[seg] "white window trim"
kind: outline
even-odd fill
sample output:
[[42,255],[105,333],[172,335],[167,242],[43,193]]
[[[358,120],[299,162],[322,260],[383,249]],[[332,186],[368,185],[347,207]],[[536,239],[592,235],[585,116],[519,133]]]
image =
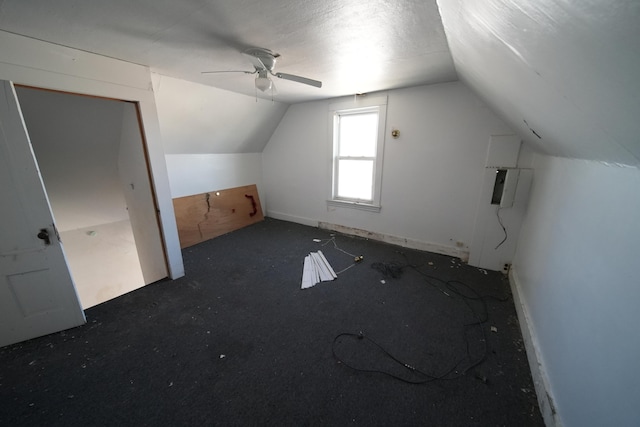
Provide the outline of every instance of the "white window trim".
[[[352,208],[373,212],[379,212],[381,209],[381,191],[382,179],[384,146],[386,130],[387,95],[382,96],[362,97],[358,97],[352,100],[335,102],[329,105],[329,141],[331,165],[330,172],[330,180],[329,196],[327,202],[327,206],[332,206]],[[335,191],[336,160],[335,157],[335,129],[334,127],[336,114],[340,112],[356,112],[360,110],[364,111],[371,110],[377,106],[378,118],[378,132],[376,148],[376,160],[374,164],[373,199],[372,203],[347,199],[342,199],[334,197]]]

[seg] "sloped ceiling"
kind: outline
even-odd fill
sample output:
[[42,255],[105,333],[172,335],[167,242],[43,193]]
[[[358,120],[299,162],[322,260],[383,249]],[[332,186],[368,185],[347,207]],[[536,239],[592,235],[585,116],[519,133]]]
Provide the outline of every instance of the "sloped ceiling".
[[156,73],[252,96],[256,95],[251,76],[242,73],[202,75],[200,71],[252,69],[242,51],[251,46],[267,47],[281,54],[276,70],[321,80],[325,85],[320,89],[278,79],[276,101],[290,103],[461,79],[529,143],[547,154],[638,166],[640,160],[640,1],[636,0],[436,0],[315,0],[176,0],[57,0],[0,0],[0,30],[15,33],[148,66]]
[[636,0],[437,0],[456,69],[461,80],[465,82],[531,144],[552,155],[594,160],[636,166],[640,165],[640,2]]
[[263,100],[258,101],[251,97],[240,95],[227,91],[175,78],[152,74],[157,110],[165,154],[198,154],[261,153],[287,110],[288,104]]
[[[278,91],[276,101],[291,103],[410,86],[458,80],[455,71],[435,0],[296,0],[55,0],[0,0],[0,29],[5,31],[148,66],[156,73],[252,96],[256,95],[252,76],[241,73],[202,75],[203,70],[254,70],[249,61],[242,53],[248,47],[268,48],[280,54],[275,70],[323,81],[321,89],[275,78]],[[257,94],[270,99],[271,94]]]

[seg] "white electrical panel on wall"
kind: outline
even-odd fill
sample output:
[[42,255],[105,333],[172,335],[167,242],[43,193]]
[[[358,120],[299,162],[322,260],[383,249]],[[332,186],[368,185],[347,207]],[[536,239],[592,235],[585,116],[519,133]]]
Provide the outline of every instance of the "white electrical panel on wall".
[[487,158],[485,164],[486,167],[491,168],[516,168],[518,157],[520,151],[521,141],[518,135],[491,135],[487,152]]
[[491,135],[488,148],[482,189],[478,207],[472,243],[470,247],[469,264],[481,268],[505,272],[504,268],[512,262],[517,240],[528,198],[529,189],[532,182],[532,170],[519,167],[521,142],[517,135]]
[[520,169],[497,169],[496,171],[494,186],[491,201],[491,205],[498,205],[502,208],[508,208],[513,206],[514,201],[517,188]]
[[520,170],[518,169],[508,169],[506,175],[502,193],[502,196],[499,204],[501,208],[507,208],[512,207],[515,197],[517,186]]

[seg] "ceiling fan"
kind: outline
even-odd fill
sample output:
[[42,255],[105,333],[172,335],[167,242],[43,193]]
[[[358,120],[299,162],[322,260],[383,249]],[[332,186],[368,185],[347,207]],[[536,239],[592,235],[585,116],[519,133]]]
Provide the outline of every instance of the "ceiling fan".
[[280,55],[268,49],[252,47],[247,49],[243,52],[251,62],[254,67],[253,71],[236,70],[226,71],[205,71],[201,74],[211,74],[220,73],[239,72],[247,74],[256,74],[255,83],[256,88],[263,92],[276,89],[273,83],[269,76],[274,76],[279,78],[296,82],[320,88],[322,87],[322,82],[315,80],[295,75],[284,73],[274,72],[276,61]]

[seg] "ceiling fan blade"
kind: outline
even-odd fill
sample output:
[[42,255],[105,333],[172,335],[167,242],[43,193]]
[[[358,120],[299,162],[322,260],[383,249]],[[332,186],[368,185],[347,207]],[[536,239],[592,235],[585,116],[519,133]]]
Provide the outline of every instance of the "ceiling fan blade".
[[277,72],[278,73],[274,73],[275,76],[282,79],[289,80],[301,83],[320,88],[322,87],[322,82],[315,80],[295,75]]
[[200,73],[203,74],[208,74],[227,73],[240,73],[251,74],[255,74],[257,71],[234,70],[223,70],[221,71],[204,71]]

